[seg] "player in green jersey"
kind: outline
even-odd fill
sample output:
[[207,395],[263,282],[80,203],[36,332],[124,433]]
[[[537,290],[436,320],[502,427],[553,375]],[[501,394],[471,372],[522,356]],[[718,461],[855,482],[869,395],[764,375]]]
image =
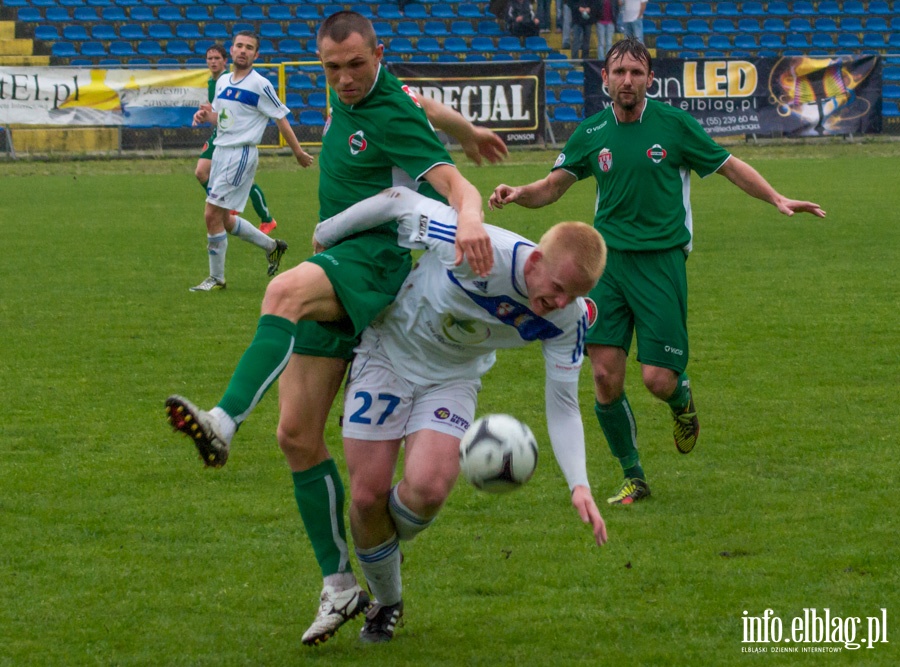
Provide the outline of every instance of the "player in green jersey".
[[[208,81],[208,102],[213,103],[216,84],[219,77],[226,71],[228,54],[225,48],[217,43],[206,49],[206,63],[210,73],[210,77]],[[260,187],[255,182],[251,187],[249,198],[255,211],[260,219],[259,230],[268,235],[276,228],[277,222],[270,213],[265,195]],[[195,169],[195,176],[206,193],[211,169],[212,155],[215,148],[214,142],[217,131],[215,127],[211,135],[204,145]]]
[[[170,424],[192,437],[205,465],[219,467],[225,463],[233,434],[280,374],[278,439],[292,472],[296,501],[324,579],[319,612],[302,641],[310,646],[327,640],[348,620],[368,607],[368,596],[358,585],[350,566],[344,521],[344,487],[324,440],[324,426],[359,334],[395,296],[411,266],[409,252],[397,246],[395,222],[346,240],[275,278],[266,290],[256,336],[242,357],[220,403],[207,413],[180,396],[171,396],[166,403]],[[319,219],[330,217],[389,186],[403,184],[430,196],[445,198],[458,212],[457,261],[467,260],[475,272],[485,275],[493,264],[490,239],[482,225],[482,200],[476,189],[459,173],[428,121],[460,141],[468,157],[496,162],[507,152],[501,140],[489,130],[473,126],[459,114],[432,101],[415,99],[381,64],[383,47],[378,44],[371,22],[355,12],[338,12],[323,21],[316,41],[332,97],[332,111],[322,140]],[[366,623],[376,629],[387,625],[396,610],[380,607]]]
[[691,169],[703,177],[718,172],[748,194],[771,204],[788,217],[803,211],[824,218],[825,212],[815,203],[790,199],[778,193],[756,170],[717,145],[688,113],[646,97],[647,88],[653,81],[652,60],[648,50],[635,38],[620,41],[608,51],[602,76],[614,104],[582,122],[569,139],[548,176],[525,186],[498,185],[489,200],[491,209],[514,203],[533,209],[556,202],[576,181],[593,176],[597,183],[595,225],[608,243],[607,270],[590,296],[598,305],[599,317],[585,338],[595,381],[596,415],[612,452],[622,466],[625,479],[608,503],[628,505],[651,494],[638,456],[635,421],[624,390],[626,360],[632,339],[636,335],[643,382],[649,391],[671,408],[675,444],[680,453],[691,452],[696,443],[700,427],[686,370],[688,359],[686,259],[691,248],[692,220],[689,191]]

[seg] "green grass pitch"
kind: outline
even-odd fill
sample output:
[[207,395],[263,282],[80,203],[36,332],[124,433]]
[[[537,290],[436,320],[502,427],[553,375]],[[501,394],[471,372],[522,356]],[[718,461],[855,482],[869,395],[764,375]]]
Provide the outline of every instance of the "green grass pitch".
[[[640,385],[638,365],[630,359],[627,390],[638,420],[639,442],[654,497],[632,508],[605,507],[621,476],[593,417],[590,375],[585,367],[581,389],[591,483],[609,529],[610,543],[600,550],[575,514],[549,446],[543,410],[543,365],[538,347],[499,355],[498,365],[485,379],[478,413],[510,412],[530,423],[542,445],[537,474],[524,489],[508,496],[488,496],[459,483],[434,527],[404,548],[406,623],[390,646],[362,647],[355,638],[361,622],[352,622],[325,646],[309,650],[299,640],[316,609],[321,580],[293,500],[290,476],[276,444],[277,403],[270,394],[240,431],[225,469],[203,470],[189,442],[167,429],[162,402],[169,393],[183,393],[207,408],[218,399],[241,352],[252,337],[267,279],[262,251],[231,240],[225,292],[197,295],[186,290],[207,275],[202,194],[193,177],[193,160],[0,163],[0,665],[329,665],[831,665],[900,665],[898,449],[900,359],[899,144],[820,144],[732,148],[786,195],[819,202],[829,216],[785,218],[717,176],[694,181],[695,250],[689,262],[691,374],[703,432],[690,457],[675,452],[667,410]],[[307,256],[316,212],[317,169],[302,170],[288,157],[265,157],[257,175],[289,246],[288,267]],[[805,609],[862,619],[856,638],[867,637],[866,617],[887,616],[887,641],[850,651],[843,643],[771,644],[745,642],[745,614],[760,618],[768,608],[787,631]],[[548,209],[486,212],[486,220],[537,238],[552,222],[590,219],[595,194],[585,181]],[[548,152],[519,152],[501,167],[462,167],[485,196],[500,182],[519,184],[543,177],[556,155]],[[775,647],[841,647],[836,654],[773,654]],[[336,411],[327,435],[343,472]]]

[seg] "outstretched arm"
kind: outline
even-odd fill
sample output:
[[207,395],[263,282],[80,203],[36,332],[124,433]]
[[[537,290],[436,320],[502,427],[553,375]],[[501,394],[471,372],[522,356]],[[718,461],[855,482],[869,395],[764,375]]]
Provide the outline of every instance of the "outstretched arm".
[[817,204],[812,202],[789,199],[776,191],[757,170],[745,162],[732,155],[717,171],[749,195],[772,204],[782,213],[788,216],[792,216],[797,212],[807,212],[821,218],[825,218],[826,212]]
[[608,539],[605,523],[591,494],[587,478],[584,431],[578,401],[577,381],[564,382],[548,378],[545,387],[546,417],[553,451],[571,491],[571,501],[583,522],[591,525],[595,541],[601,547]]
[[503,184],[497,186],[489,199],[489,207],[492,211],[494,208],[501,209],[507,204],[514,203],[527,208],[539,208],[555,202],[577,181],[576,177],[569,172],[562,169],[553,170],[544,178],[524,186],[510,186]]
[[493,164],[500,162],[508,155],[507,147],[501,138],[490,129],[473,124],[455,110],[437,101],[422,95],[419,100],[430,122],[438,129],[442,130],[459,142],[468,158],[480,166],[483,158]]

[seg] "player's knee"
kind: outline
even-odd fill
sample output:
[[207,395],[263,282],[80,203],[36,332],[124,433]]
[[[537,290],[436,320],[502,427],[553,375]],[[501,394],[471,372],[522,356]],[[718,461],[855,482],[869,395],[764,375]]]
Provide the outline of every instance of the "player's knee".
[[381,489],[374,485],[366,483],[366,481],[357,479],[351,482],[351,491],[352,503],[357,514],[364,521],[376,516],[381,516],[387,513],[388,504],[388,500],[390,489]]
[[642,374],[644,384],[650,393],[663,400],[671,395],[676,386],[677,376],[673,371],[663,368],[649,367],[645,367]]
[[427,516],[435,514],[443,505],[452,489],[457,475],[433,475],[426,479],[406,480],[409,496],[413,499],[411,508],[418,513]]
[[308,470],[329,457],[328,451],[323,438],[319,435],[311,433],[295,424],[287,423],[279,423],[277,431],[277,441],[292,470]]

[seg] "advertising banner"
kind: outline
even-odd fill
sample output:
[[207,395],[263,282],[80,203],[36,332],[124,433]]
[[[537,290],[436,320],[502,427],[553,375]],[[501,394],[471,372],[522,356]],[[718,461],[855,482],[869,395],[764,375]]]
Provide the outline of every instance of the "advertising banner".
[[[723,59],[660,59],[653,62],[654,79],[647,92],[648,97],[666,102],[691,114],[710,135],[763,134],[782,134],[788,136],[814,136],[876,133],[881,131],[881,113],[882,65],[879,56],[818,57],[804,56],[773,58]],[[601,61],[585,61],[585,116],[593,115],[612,102],[602,84]]]
[[472,123],[490,128],[504,138],[508,145],[522,145],[542,142],[544,137],[545,110],[544,97],[544,63],[539,61],[512,61],[499,63],[428,63],[396,62],[388,64],[389,70],[404,82],[415,95],[430,97],[456,110]]
[[127,126],[138,127],[177,127],[190,126],[193,115],[201,103],[207,101],[208,70],[157,70],[41,67],[0,67],[0,124],[83,125]]

